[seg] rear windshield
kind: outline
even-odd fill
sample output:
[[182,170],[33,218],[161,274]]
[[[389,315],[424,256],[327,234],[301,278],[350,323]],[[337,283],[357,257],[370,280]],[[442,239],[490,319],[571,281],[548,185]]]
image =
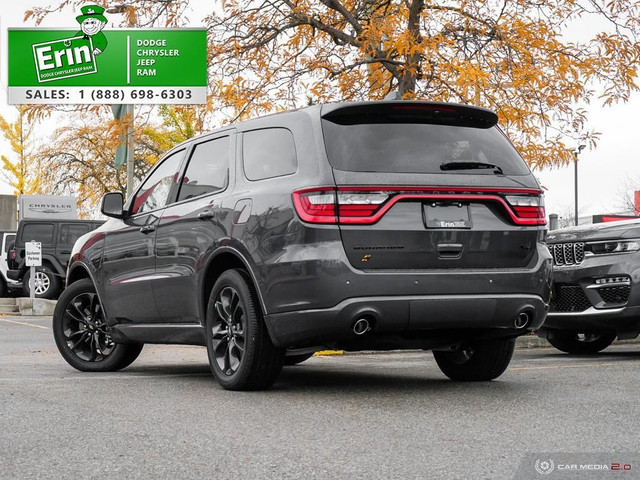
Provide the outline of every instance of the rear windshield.
[[441,170],[440,165],[451,162],[479,162],[493,164],[501,168],[505,175],[525,175],[531,172],[516,150],[496,126],[467,124],[451,119],[444,119],[443,125],[433,116],[414,116],[374,115],[342,116],[339,111],[323,117],[323,130],[327,155],[332,167],[341,170],[362,172],[476,174],[493,174],[493,170]]

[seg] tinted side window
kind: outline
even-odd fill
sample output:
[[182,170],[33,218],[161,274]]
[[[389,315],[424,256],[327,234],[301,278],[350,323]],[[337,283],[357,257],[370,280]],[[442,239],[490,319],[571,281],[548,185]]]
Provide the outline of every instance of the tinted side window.
[[230,141],[229,137],[223,137],[195,145],[181,185],[178,200],[179,201],[218,191],[222,191],[227,187],[228,181],[229,149],[230,145]]
[[4,250],[6,254],[9,250],[9,247],[11,244],[15,239],[15,235],[7,235],[6,238],[5,242],[5,246]]
[[184,154],[184,150],[180,150],[165,158],[160,165],[144,182],[137,194],[132,206],[131,213],[141,213],[157,209],[166,206],[169,201],[169,196],[171,192],[171,188],[175,182],[179,171],[180,163]]
[[270,128],[251,131],[243,133],[243,162],[245,175],[250,180],[258,180],[291,174],[297,171],[298,164],[293,134],[285,128]]
[[54,242],[54,224],[46,224],[32,223],[24,226],[22,236],[23,243],[31,241],[38,241],[46,245],[52,245]]
[[63,245],[73,245],[79,237],[85,234],[89,231],[89,226],[80,224],[81,225],[66,224],[68,225],[61,225],[59,239],[59,243]]

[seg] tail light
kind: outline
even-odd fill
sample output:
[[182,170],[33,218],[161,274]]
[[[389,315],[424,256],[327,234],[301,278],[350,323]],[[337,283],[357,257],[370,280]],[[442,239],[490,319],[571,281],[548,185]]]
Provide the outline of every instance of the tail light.
[[525,219],[536,220],[535,224],[542,225],[546,225],[546,215],[543,195],[534,196],[526,195],[507,195],[506,200],[512,208],[516,216],[521,219]]
[[318,187],[294,191],[293,196],[294,205],[301,220],[309,223],[324,224],[374,224],[397,202],[403,200],[440,200],[476,202],[495,202],[501,204],[512,221],[518,225],[546,225],[546,219],[543,196],[537,190],[495,189],[487,188],[470,191],[461,187],[403,187],[377,187],[361,187]]
[[372,223],[377,220],[374,216],[384,202],[389,198],[389,194],[382,192],[365,192],[336,190],[330,187],[323,187],[315,189],[296,191],[293,196],[296,209],[301,219],[309,223],[347,224]]

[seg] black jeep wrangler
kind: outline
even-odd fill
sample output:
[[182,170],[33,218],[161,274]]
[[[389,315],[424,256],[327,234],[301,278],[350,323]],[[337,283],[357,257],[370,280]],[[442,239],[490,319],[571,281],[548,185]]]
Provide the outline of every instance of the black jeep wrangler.
[[82,220],[38,219],[22,219],[19,224],[14,244],[7,254],[8,269],[7,274],[8,279],[21,282],[26,296],[30,296],[29,283],[30,271],[25,262],[25,243],[31,241],[42,242],[42,266],[36,268],[35,285],[35,297],[40,298],[54,299],[58,296],[64,284],[67,266],[72,248],[78,238],[102,225],[103,221]]

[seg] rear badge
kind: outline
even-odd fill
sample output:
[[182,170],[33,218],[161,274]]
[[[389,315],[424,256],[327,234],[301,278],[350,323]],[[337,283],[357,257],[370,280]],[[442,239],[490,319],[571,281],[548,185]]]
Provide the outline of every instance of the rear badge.
[[365,263],[369,261],[369,259],[373,256],[369,254],[362,256],[361,262],[363,262]]

